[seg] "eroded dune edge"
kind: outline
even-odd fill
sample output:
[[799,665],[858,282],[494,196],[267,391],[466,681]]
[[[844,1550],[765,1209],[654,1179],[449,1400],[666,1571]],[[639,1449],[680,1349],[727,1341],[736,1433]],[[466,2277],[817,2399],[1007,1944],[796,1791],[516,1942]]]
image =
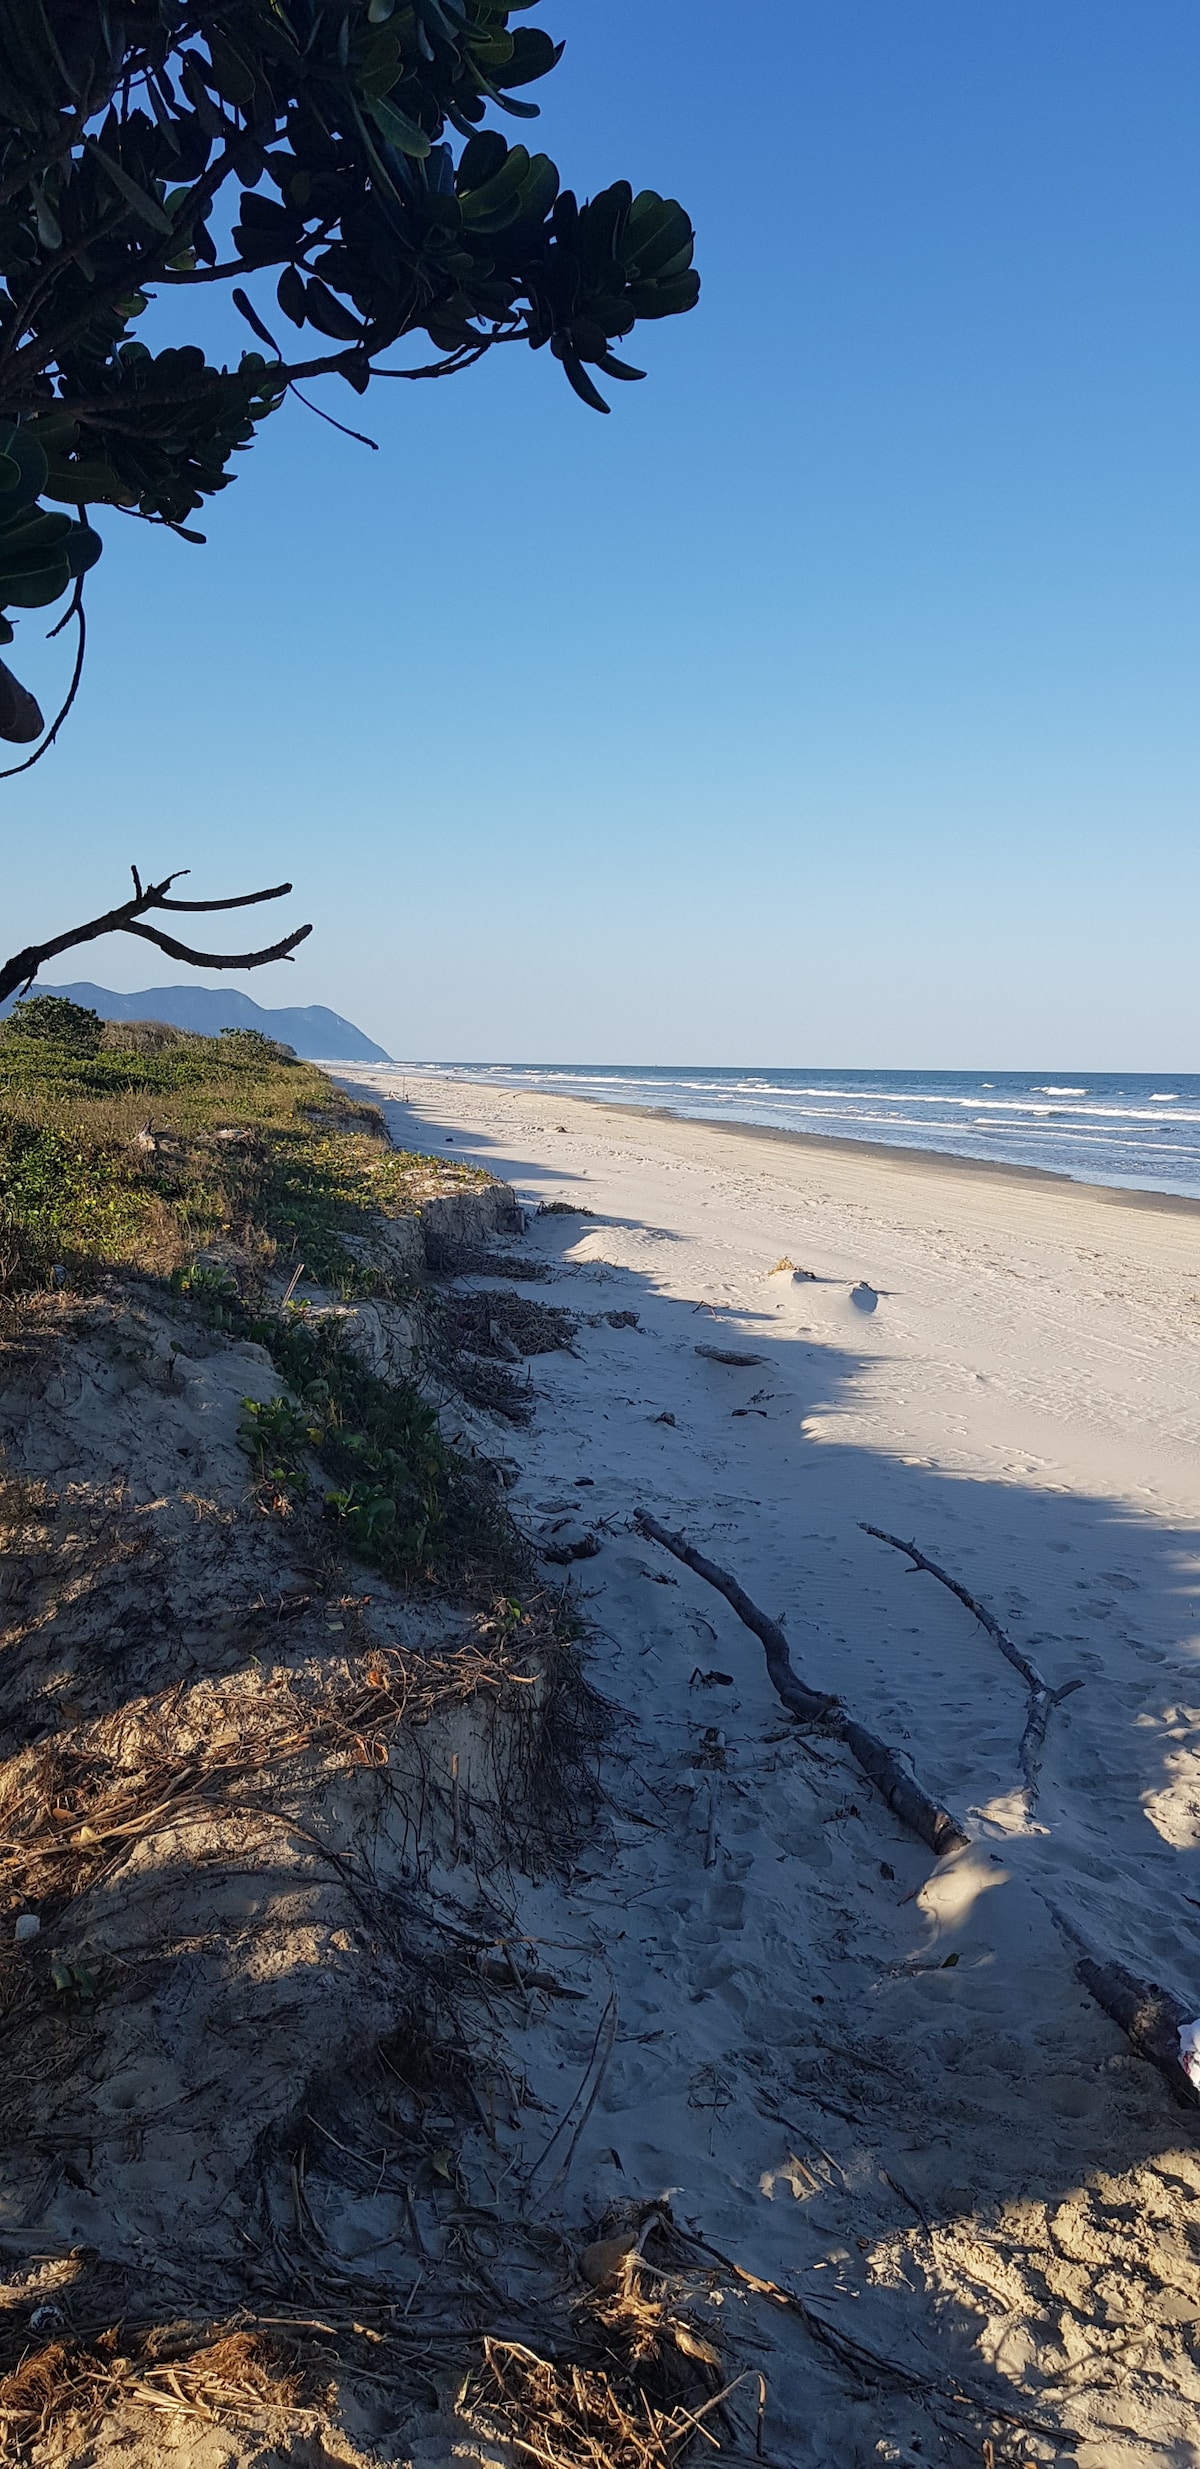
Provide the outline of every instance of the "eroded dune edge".
[[[5,1327],[4,2059],[9,2095],[0,2185],[5,2340],[0,2438],[14,2460],[210,2464],[420,2462],[674,2463],[690,2451],[745,2462],[1079,2461],[1089,2469],[1200,2459],[1200,2116],[1136,2050],[1079,1977],[1081,1948],[1200,2007],[1194,1407],[1199,1311],[1190,1220],[1089,1193],[786,1146],[552,1099],[373,1072],[351,1094],[380,1105],[397,1149],[442,1161],[356,1239],[387,1275],[295,1287],[307,1329],[333,1322],[371,1382],[415,1384],[462,1474],[460,1551],[436,1582],[383,1569],[369,1486],[333,1517],[302,1427],[248,1413],[303,1398],[217,1292],[248,1274],[232,1238],[192,1296],[144,1276],[26,1300]],[[731,1573],[784,1636],[801,1683],[893,1749],[970,1839],[939,1856],[889,1804],[836,1724],[787,1711],[759,1640],[720,1593],[636,1524],[640,1512]],[[1054,1698],[1031,1786],[1028,1681],[959,1599],[864,1527],[912,1542],[985,1609]],[[279,1309],[290,1268],[283,1255],[258,1270]]]

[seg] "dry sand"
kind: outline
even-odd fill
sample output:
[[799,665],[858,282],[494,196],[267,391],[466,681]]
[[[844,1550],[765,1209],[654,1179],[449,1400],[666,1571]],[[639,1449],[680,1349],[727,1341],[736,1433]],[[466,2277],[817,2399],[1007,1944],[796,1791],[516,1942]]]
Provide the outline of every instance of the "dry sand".
[[[1004,2401],[1018,2421],[1011,2458],[1076,2459],[1088,2469],[1200,2461],[1200,2147],[1195,2124],[1082,1991],[1050,1904],[1101,1951],[1173,1986],[1200,2014],[1200,1567],[1194,1446],[1200,1343],[1200,1216],[1044,1178],[690,1124],[540,1095],[379,1070],[354,1081],[384,1100],[394,1138],[485,1163],[530,1201],[572,1200],[595,1214],[536,1218],[529,1237],[554,1277],[529,1291],[592,1316],[636,1311],[637,1327],[592,1318],[574,1355],[539,1360],[535,1423],[514,1445],[514,1508],[536,1531],[590,1524],[601,1549],[579,1567],[600,1684],[623,1707],[617,1832],[560,1892],[522,1889],[522,1926],[575,1949],[593,2001],[519,2051],[560,2106],[611,1991],[620,2017],[614,2054],[571,2164],[572,2209],[661,2193],[719,2249],[820,2306],[836,2331],[914,2375],[912,2399],[856,2377],[768,2308],[750,2326],[771,2385],[765,2440],[772,2458],[818,2464],[973,2456],[920,2381],[945,2376]],[[968,1822],[972,1847],[939,1864],[893,1821],[842,1752],[781,1720],[758,1647],[714,1593],[632,1531],[639,1506],[690,1536],[786,1624],[799,1669],[909,1754],[921,1779]],[[1022,1793],[1017,1751],[1028,1703],[1021,1679],[952,1596],[860,1530],[864,1521],[912,1539],[993,1609],[1053,1687],[1083,1683],[1052,1715],[1038,1805]],[[698,1344],[743,1348],[764,1359],[740,1370],[698,1354]]]

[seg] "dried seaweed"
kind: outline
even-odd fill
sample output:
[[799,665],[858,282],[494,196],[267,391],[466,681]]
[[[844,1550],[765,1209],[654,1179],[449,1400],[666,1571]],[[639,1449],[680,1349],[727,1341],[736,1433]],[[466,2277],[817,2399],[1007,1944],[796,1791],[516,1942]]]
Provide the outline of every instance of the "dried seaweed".
[[174,2417],[229,2424],[296,2409],[302,2382],[293,2365],[258,2333],[236,2329],[194,2347],[144,2334],[131,2337],[114,2326],[87,2345],[59,2340],[26,2358],[14,2371],[0,2378],[0,2440],[6,2457],[33,2461],[53,2429],[79,2447],[117,2409],[133,2406]]

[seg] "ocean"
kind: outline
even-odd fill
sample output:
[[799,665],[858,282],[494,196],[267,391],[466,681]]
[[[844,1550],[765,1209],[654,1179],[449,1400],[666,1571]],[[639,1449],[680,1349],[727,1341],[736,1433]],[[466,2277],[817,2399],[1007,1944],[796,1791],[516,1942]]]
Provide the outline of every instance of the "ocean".
[[1022,1073],[857,1071],[593,1065],[571,1066],[413,1063],[414,1071],[612,1103],[657,1108],[690,1119],[746,1123],[1042,1169],[1090,1183],[1200,1197],[1200,1074],[1108,1074],[1066,1070]]

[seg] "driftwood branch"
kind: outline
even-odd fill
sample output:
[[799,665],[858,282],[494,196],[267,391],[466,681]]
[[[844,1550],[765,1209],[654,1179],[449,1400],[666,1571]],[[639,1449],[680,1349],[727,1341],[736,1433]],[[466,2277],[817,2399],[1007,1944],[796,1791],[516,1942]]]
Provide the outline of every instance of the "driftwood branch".
[[861,1530],[906,1555],[915,1571],[928,1574],[953,1594],[982,1626],[1008,1662],[1022,1676],[1030,1697],[1029,1711],[1019,1745],[1018,1756],[1029,1804],[1036,1800],[1049,1714],[1058,1704],[1084,1684],[1077,1678],[1054,1690],[990,1611],[969,1591],[911,1543],[863,1521]]
[[1200,2093],[1180,2061],[1180,2031],[1195,2019],[1193,2011],[1174,1991],[1135,1976],[1119,1963],[1100,1959],[1070,1919],[1054,1903],[1047,1903],[1053,1919],[1075,1954],[1077,1976],[1099,2005],[1124,2031],[1136,2053],[1161,2072],[1175,2097],[1194,2110],[1200,2103]]
[[781,1627],[755,1605],[735,1578],[688,1545],[685,1539],[666,1530],[646,1511],[638,1511],[634,1521],[638,1531],[667,1550],[723,1595],[743,1622],[762,1641],[770,1680],[783,1704],[802,1721],[821,1724],[847,1745],[859,1766],[897,1816],[939,1855],[968,1845],[970,1838],[961,1824],[919,1785],[894,1751],[854,1719],[839,1697],[814,1691],[801,1681],[792,1664],[788,1642]]
[[229,910],[283,897],[293,890],[290,883],[248,894],[204,902],[182,902],[168,897],[177,874],[143,887],[136,867],[131,869],[135,889],[132,898],[98,917],[39,944],[27,946],[0,966],[0,1002],[15,992],[26,992],[47,960],[113,932],[127,932],[150,941],[169,956],[191,965],[222,969],[253,969],[291,956],[297,946],[312,932],[311,925],[304,925],[270,947],[243,953],[214,953],[193,949],[144,921],[147,912],[175,911],[212,912]]

